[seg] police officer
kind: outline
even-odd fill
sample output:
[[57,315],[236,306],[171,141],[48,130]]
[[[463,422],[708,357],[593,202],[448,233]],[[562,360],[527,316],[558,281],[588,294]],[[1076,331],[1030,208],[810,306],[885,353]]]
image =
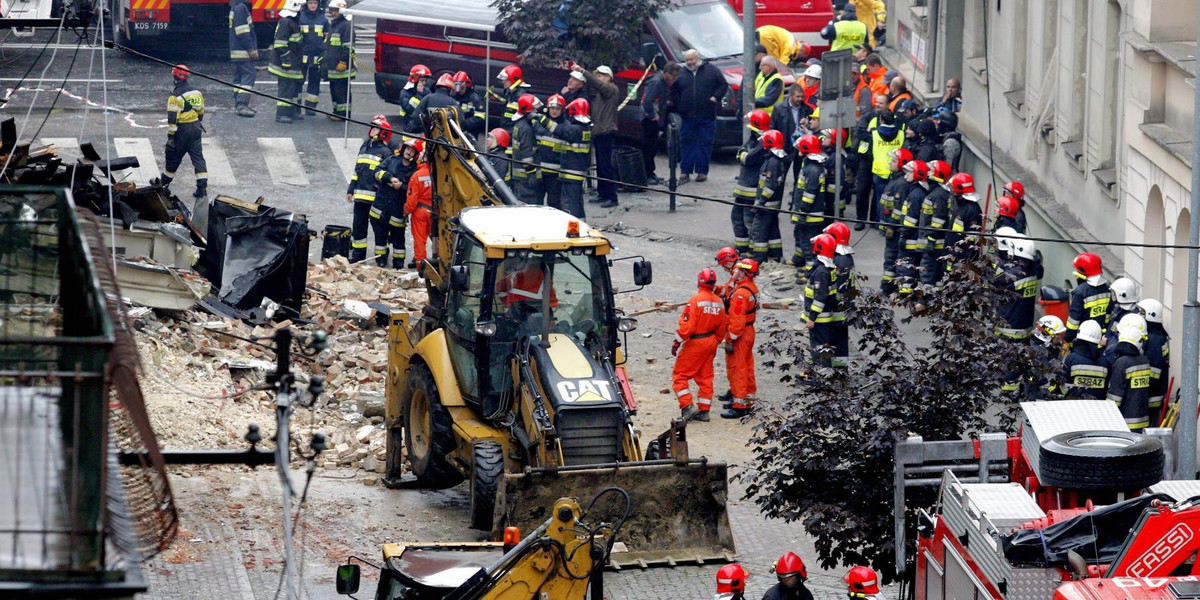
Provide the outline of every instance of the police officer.
[[754,108],[763,110],[770,115],[775,105],[783,99],[784,91],[784,83],[783,78],[779,71],[779,62],[774,58],[766,55],[760,63],[759,70],[755,80],[755,97]]
[[[680,317],[671,352],[676,359],[672,373],[673,385],[681,410],[683,420],[709,421],[713,394],[713,364],[718,346],[725,336],[728,323],[724,303],[714,292],[717,276],[715,270],[705,267],[698,275],[698,291],[686,304]],[[698,401],[694,403],[688,381],[695,380],[698,386]]]
[[824,201],[826,193],[826,173],[825,164],[827,157],[822,151],[820,140],[815,135],[809,134],[799,138],[795,144],[798,153],[796,159],[803,162],[800,177],[796,180],[790,210],[800,213],[790,216],[794,226],[794,236],[795,248],[791,263],[798,268],[797,277],[805,277],[807,267],[812,265],[814,261],[812,241],[825,227]]
[[277,100],[276,121],[287,124],[293,123],[295,119],[302,118],[298,104],[300,91],[304,81],[303,58],[301,47],[302,36],[297,18],[299,11],[303,5],[303,0],[287,0],[283,8],[279,12],[280,17],[276,28],[270,64],[268,71],[277,77],[278,84],[277,93],[281,100]]
[[830,41],[830,51],[846,49],[853,49],[866,43],[869,32],[865,23],[857,20],[856,6],[852,4],[846,4],[838,20],[829,23],[819,32],[822,38]]
[[748,255],[750,251],[750,230],[753,225],[753,206],[758,192],[757,187],[760,170],[769,153],[764,147],[760,138],[763,132],[770,129],[771,116],[764,111],[754,109],[746,117],[750,135],[748,139],[739,150],[736,155],[741,167],[735,183],[734,196],[734,205],[731,210],[731,220],[734,237],[734,246],[740,255]]
[[1066,382],[1065,397],[1073,399],[1105,399],[1108,387],[1108,369],[1103,360],[1100,343],[1102,336],[1100,325],[1095,321],[1090,319],[1083,322],[1075,339],[1072,343],[1070,354],[1063,361],[1063,375]]
[[1074,275],[1079,282],[1070,294],[1071,299],[1069,307],[1068,320],[1065,325],[1067,340],[1073,340],[1083,320],[1094,319],[1105,329],[1109,326],[1111,313],[1111,295],[1110,286],[1103,276],[1102,263],[1100,257],[1092,253],[1085,252],[1078,255],[1073,262]]
[[235,111],[238,116],[250,118],[257,113],[250,105],[251,91],[255,82],[255,73],[254,62],[260,57],[253,22],[250,0],[230,0],[229,31],[230,59],[234,66],[233,82],[234,88]]
[[1153,374],[1149,361],[1142,353],[1142,344],[1147,331],[1145,319],[1140,314],[1132,313],[1124,316],[1116,325],[1118,331],[1119,341],[1116,351],[1117,358],[1110,369],[1107,399],[1116,403],[1129,429],[1138,432],[1150,425],[1149,397]]
[[172,76],[175,82],[174,88],[168,99],[167,107],[168,117],[168,137],[165,149],[165,170],[160,183],[165,187],[169,186],[184,156],[190,156],[195,171],[196,189],[193,196],[197,198],[204,198],[207,193],[207,170],[202,148],[204,101],[202,94],[189,83],[188,79],[190,72],[187,66],[181,64],[172,68]]
[[786,153],[782,133],[775,130],[768,130],[762,134],[762,143],[768,154],[759,174],[751,235],[751,254],[759,261],[782,259],[782,242],[779,227],[779,211],[785,186],[784,179],[786,175]]
[[[391,141],[392,129],[385,116],[380,114],[373,117],[372,124],[356,158],[355,169],[347,190],[346,201],[353,204],[353,213],[351,235],[352,239],[350,259],[351,263],[362,262],[366,257],[368,224],[370,210],[377,196],[379,183],[376,174],[384,158],[392,154],[395,146]],[[377,248],[376,255],[381,254]]]
[[304,10],[300,13],[298,20],[301,36],[301,47],[304,81],[306,85],[303,95],[303,103],[309,116],[316,115],[315,109],[319,100],[320,84],[323,72],[320,63],[324,48],[326,32],[329,26],[329,21],[321,10],[319,0],[307,0]]
[[836,345],[835,316],[839,311],[837,291],[839,276],[834,261],[836,242],[833,236],[823,233],[813,238],[812,247],[816,259],[809,271],[807,283],[804,294],[805,302],[803,318],[810,335],[810,347],[814,364],[832,368]]
[[1137,304],[1147,322],[1147,337],[1143,347],[1143,352],[1150,364],[1153,375],[1149,404],[1152,424],[1157,426],[1161,417],[1161,410],[1166,396],[1170,375],[1169,347],[1170,339],[1163,322],[1163,306],[1157,299],[1144,299]]
[[324,44],[324,52],[321,60],[329,85],[333,116],[328,117],[332,120],[349,117],[349,82],[356,74],[353,58],[352,33],[353,29],[349,16],[341,13],[347,6],[346,0],[330,0],[328,6],[329,22]]
[[[881,220],[885,220],[880,202],[885,187],[896,171],[890,169],[892,150],[903,149],[906,134],[893,113],[885,108],[877,116],[873,128],[868,124],[869,129],[860,140],[858,151],[859,157],[858,164],[860,169],[867,166],[871,176],[872,186],[865,190],[860,188],[859,192],[874,198],[876,208],[870,212]],[[908,160],[912,159],[911,152],[905,150],[908,154]]]

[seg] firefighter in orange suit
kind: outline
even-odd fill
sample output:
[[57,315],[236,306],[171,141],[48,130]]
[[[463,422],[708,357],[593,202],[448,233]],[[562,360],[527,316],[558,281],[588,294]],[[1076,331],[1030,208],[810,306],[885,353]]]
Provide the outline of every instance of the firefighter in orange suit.
[[[713,292],[717,277],[716,272],[710,268],[703,268],[698,275],[698,292],[689,300],[681,315],[671,352],[676,358],[673,370],[673,387],[678,399],[683,419],[708,422],[713,394],[714,361],[718,345],[725,335],[728,324],[723,300]],[[699,401],[694,404],[688,381],[695,380],[698,386]]]
[[[542,292],[544,277],[540,260],[531,257],[523,259],[515,256],[508,256],[502,265],[505,270],[503,276],[497,276],[495,287],[507,309],[518,303],[533,303],[530,305],[540,307],[542,299]],[[551,282],[549,303],[551,308],[557,308],[558,302],[555,288]]]
[[414,257],[407,265],[409,269],[415,267],[425,260],[427,255],[426,248],[431,226],[432,194],[431,176],[428,162],[423,154],[418,157],[418,167],[411,177],[407,189],[407,195],[404,211],[410,217],[414,248]]
[[730,297],[728,313],[729,320],[724,348],[726,353],[727,373],[733,397],[731,407],[721,413],[721,417],[731,419],[750,415],[756,391],[753,350],[755,335],[754,325],[758,306],[758,289],[754,281],[759,271],[757,260],[744,258],[737,263],[734,273],[734,288]]

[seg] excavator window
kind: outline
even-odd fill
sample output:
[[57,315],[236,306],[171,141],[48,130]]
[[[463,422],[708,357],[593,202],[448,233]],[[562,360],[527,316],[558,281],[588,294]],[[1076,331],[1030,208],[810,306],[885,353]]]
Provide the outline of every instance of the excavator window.
[[486,270],[486,263],[482,246],[467,236],[459,236],[454,264],[466,266],[468,271],[468,284],[466,290],[451,292],[448,301],[448,329],[451,335],[453,360],[461,391],[468,397],[479,398],[479,366],[475,361],[476,347],[475,325],[480,316]]

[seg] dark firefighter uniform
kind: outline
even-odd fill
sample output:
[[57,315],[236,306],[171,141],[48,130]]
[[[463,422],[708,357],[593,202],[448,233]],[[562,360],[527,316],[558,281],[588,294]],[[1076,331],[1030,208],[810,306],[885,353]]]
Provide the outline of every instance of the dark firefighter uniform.
[[[978,255],[978,248],[973,243],[960,246],[959,242],[965,239],[975,240],[975,236],[969,234],[982,231],[983,214],[978,202],[954,197],[957,208],[953,216],[950,226],[950,231],[946,234],[945,246],[948,252],[957,259],[971,259]],[[952,266],[948,263],[945,268],[949,270]]]
[[1013,257],[1002,266],[997,281],[998,287],[1005,289],[1005,298],[996,309],[1000,320],[997,326],[997,334],[1007,339],[1019,342],[1026,342],[1030,337],[1035,318],[1035,309],[1040,280],[1036,262],[1019,257]]
[[561,186],[558,172],[561,168],[562,146],[564,142],[558,133],[567,116],[564,112],[557,120],[547,115],[537,115],[533,120],[533,124],[537,146],[534,152],[534,161],[540,166],[541,176],[538,180],[538,189],[536,195],[536,204],[544,204],[556,208],[561,208]]
[[572,118],[563,124],[559,133],[563,141],[561,161],[560,186],[560,203],[563,210],[579,218],[584,218],[583,187],[585,177],[588,170],[591,150],[591,122],[584,123]]
[[925,234],[919,229],[922,209],[925,199],[929,192],[929,183],[925,181],[917,181],[910,184],[902,201],[898,207],[900,223],[898,247],[898,261],[895,267],[899,293],[905,295],[913,293],[918,281],[918,269],[927,246]]
[[165,170],[162,180],[164,186],[171,182],[185,155],[190,157],[195,171],[196,183],[195,197],[200,198],[206,196],[207,176],[207,168],[202,149],[204,102],[202,94],[191,85],[187,79],[176,79],[176,84],[167,102],[168,122],[168,139],[165,151]]
[[[489,88],[488,95],[504,104],[504,110],[502,122],[500,126],[510,130],[514,122],[512,117],[518,113],[518,98],[526,92],[527,86],[523,80],[509,81],[507,86],[503,88],[499,94]],[[570,98],[567,103],[574,99]]]
[[339,15],[330,22],[325,40],[324,53],[321,62],[325,69],[326,76],[329,82],[330,95],[334,114],[341,117],[349,117],[348,89],[350,80],[355,76],[353,49],[351,45],[352,23],[339,11]]
[[419,132],[420,125],[416,117],[418,108],[423,98],[431,93],[429,87],[430,83],[427,79],[424,89],[418,90],[418,83],[408,82],[400,93],[399,112],[401,130],[405,132]]
[[1170,373],[1169,356],[1169,336],[1161,323],[1153,322],[1147,322],[1147,338],[1143,343],[1144,354],[1149,362],[1153,373],[1149,403],[1152,425],[1157,426],[1167,391]]
[[346,193],[352,196],[353,203],[352,238],[350,262],[360,262],[366,258],[368,224],[370,210],[377,196],[378,184],[376,173],[384,158],[392,154],[394,148],[388,143],[376,138],[368,138],[360,147],[356,160],[355,169]]
[[302,100],[310,115],[317,114],[313,110],[319,102],[320,83],[323,75],[320,63],[322,57],[327,29],[330,23],[321,10],[312,11],[308,10],[307,3],[299,15],[298,20],[301,37],[301,44],[302,66],[304,78]]
[[471,86],[467,86],[462,93],[452,93],[452,97],[459,103],[459,119],[465,133],[478,136],[484,133],[485,125],[483,100],[477,91]]
[[741,166],[735,185],[734,194],[735,203],[731,211],[731,219],[734,237],[734,246],[741,255],[748,255],[750,248],[750,230],[753,225],[753,207],[758,191],[757,187],[759,175],[762,166],[769,154],[764,147],[758,133],[752,132],[750,138],[737,152],[737,158]]
[[511,124],[511,145],[507,153],[515,161],[511,166],[511,177],[514,184],[513,190],[519,200],[526,203],[533,204],[537,202],[537,195],[541,171],[533,161],[537,143],[536,134],[532,121],[533,114],[525,114]]
[[838,281],[838,274],[835,267],[830,266],[819,256],[813,263],[808,275],[808,280],[804,294],[804,323],[814,323],[813,327],[809,330],[811,351],[814,364],[829,367],[833,365],[833,358],[836,353],[836,337],[835,326],[836,316],[839,312],[837,291]]
[[794,187],[791,210],[802,214],[791,215],[795,247],[792,259],[793,265],[803,270],[814,262],[811,239],[823,231],[825,224],[824,204],[827,188],[827,172],[825,167],[826,159],[822,154],[820,159],[797,155],[796,160],[802,160],[803,165]]
[[302,118],[299,107],[288,103],[298,103],[300,92],[304,79],[301,44],[303,38],[296,16],[280,17],[277,24],[272,51],[271,64],[267,70],[278,78],[277,94],[282,100],[277,101],[276,120],[287,123],[296,118]]
[[849,365],[849,330],[847,320],[846,309],[850,306],[856,285],[854,279],[855,264],[851,247],[839,245],[833,260],[837,280],[834,288],[837,300],[837,310],[833,312],[834,353],[833,362],[833,367],[844,367]]
[[1079,283],[1071,292],[1066,326],[1068,339],[1073,340],[1082,322],[1090,319],[1098,322],[1103,330],[1107,330],[1110,323],[1112,298],[1109,283],[1100,279],[1094,284],[1084,280]]
[[235,105],[240,116],[254,116],[248,107],[252,93],[248,90],[255,85],[255,70],[253,61],[258,58],[257,42],[252,18],[250,1],[246,0],[230,0],[229,33],[230,57],[234,67],[233,84],[247,89],[234,88]]
[[1071,353],[1063,360],[1063,373],[1066,384],[1066,397],[1073,399],[1105,399],[1108,389],[1108,369],[1104,364],[1100,347],[1094,342],[1078,339],[1073,342]]
[[891,294],[897,290],[895,264],[899,254],[901,238],[898,230],[903,221],[903,217],[900,211],[909,183],[904,178],[903,171],[896,171],[890,176],[879,197],[880,217],[885,235],[885,245],[883,259],[883,273],[881,277],[880,293]]
[[[416,160],[410,161],[404,158],[404,145],[391,155],[384,158],[375,174],[378,182],[378,191],[369,213],[375,240],[375,251],[376,263],[380,266],[386,266],[389,247],[393,268],[403,268],[406,255],[405,239],[406,225],[404,214],[404,205],[407,199],[407,191],[410,180],[417,167]],[[399,189],[395,188],[390,184],[393,178],[399,181]]]
[[753,227],[751,231],[750,251],[754,258],[761,262],[771,259],[782,259],[782,242],[779,224],[779,211],[785,186],[784,179],[788,170],[786,160],[772,153],[768,152],[758,177],[757,193],[753,211]]
[[451,90],[442,86],[437,86],[433,91],[422,98],[410,118],[409,124],[417,129],[409,130],[420,135],[425,135],[428,121],[433,110],[439,108],[459,107],[459,102],[451,96]]
[[1110,369],[1107,399],[1116,403],[1130,431],[1139,431],[1149,426],[1150,419],[1149,406],[1151,383],[1153,373],[1148,360],[1141,352],[1137,346],[1129,342],[1121,341],[1116,348],[1117,358]]
[[926,236],[926,248],[923,259],[921,277],[923,283],[931,285],[937,284],[946,269],[940,260],[945,252],[945,240],[951,217],[957,207],[953,206],[951,193],[941,185],[936,185],[926,195],[921,208],[921,226]]

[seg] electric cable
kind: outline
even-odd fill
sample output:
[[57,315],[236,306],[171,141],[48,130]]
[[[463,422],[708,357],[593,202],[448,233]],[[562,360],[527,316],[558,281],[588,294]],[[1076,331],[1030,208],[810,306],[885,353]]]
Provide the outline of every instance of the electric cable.
[[[42,49],[18,82],[12,89],[15,94],[42,56],[52,41],[57,39],[55,48],[41,75],[42,79],[53,63],[58,50],[57,41],[61,41],[62,26],[65,22],[65,11],[60,19],[59,28],[55,35],[49,36]],[[41,92],[40,87],[35,90],[18,134],[17,139],[22,138],[38,96]],[[9,164],[16,153],[10,152],[0,168],[0,174],[8,173]]]
[[[77,43],[67,70],[50,106],[47,110],[39,126],[30,139],[37,139],[49,118],[56,107],[58,100],[61,98],[74,67],[75,63],[84,40],[81,36]],[[89,108],[85,102],[85,107]],[[90,87],[90,80],[88,83]]]

